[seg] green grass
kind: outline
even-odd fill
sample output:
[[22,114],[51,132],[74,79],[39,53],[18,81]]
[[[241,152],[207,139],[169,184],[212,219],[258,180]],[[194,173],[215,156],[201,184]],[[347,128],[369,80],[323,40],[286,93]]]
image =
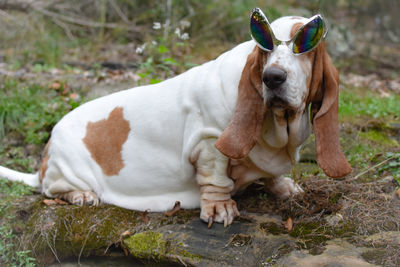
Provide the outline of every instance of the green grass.
[[2,96],[0,99],[0,138],[3,140],[6,135],[12,132],[15,132],[24,138],[25,143],[39,144],[44,143],[48,140],[51,129],[62,117],[66,113],[79,104],[74,102],[63,96],[53,89],[44,88],[39,85],[22,85],[15,80],[7,80],[1,85]]
[[399,119],[400,113],[400,95],[393,95],[389,97],[380,97],[378,94],[370,92],[364,92],[360,89],[352,89],[350,90],[342,91],[340,94],[340,103],[339,116],[342,121],[352,117],[361,118],[359,117],[381,118],[385,117],[386,120],[389,117]]
[[359,171],[367,169],[388,159],[391,155],[395,157],[376,170],[372,170],[365,178],[372,180],[377,179],[386,171],[390,172],[399,183],[400,181],[398,167],[399,157],[396,153],[399,149],[400,145],[395,139],[389,125],[394,122],[398,122],[400,118],[400,95],[393,94],[387,97],[382,97],[376,92],[370,91],[363,88],[353,88],[349,87],[340,92],[340,99],[339,120],[344,123],[351,123],[350,132],[343,131],[342,136],[346,136],[343,141],[343,147],[350,163],[355,169]]
[[13,204],[15,200],[23,196],[32,194],[32,188],[23,184],[11,182],[6,180],[0,179],[0,219],[0,237],[0,266],[35,266],[35,259],[30,256],[30,250],[20,250],[18,244],[18,237],[13,228],[15,225],[15,216],[13,212]]

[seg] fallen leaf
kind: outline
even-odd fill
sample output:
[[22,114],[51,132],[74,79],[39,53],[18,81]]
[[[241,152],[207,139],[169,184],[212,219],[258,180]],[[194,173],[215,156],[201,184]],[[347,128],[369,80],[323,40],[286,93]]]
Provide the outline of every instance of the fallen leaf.
[[289,217],[285,223],[285,225],[284,225],[288,232],[290,232],[292,230],[293,226],[293,221],[291,217]]
[[170,210],[166,212],[165,213],[166,216],[170,217],[177,213],[181,208],[180,203],[179,201],[176,201],[173,208]]
[[54,205],[57,205],[57,202],[55,200],[51,199],[45,199],[44,198],[43,203],[48,206]]
[[399,187],[396,191],[396,194],[399,199],[400,197],[400,189]]
[[79,95],[76,93],[71,93],[69,96],[70,99],[75,100],[79,99]]
[[131,235],[131,232],[128,230],[124,231],[120,236],[120,243],[126,257],[127,256],[129,255],[129,252],[126,248],[123,242],[123,238],[124,238]]
[[61,93],[62,96],[64,96],[68,95],[69,91],[70,93],[70,88],[68,87],[64,87],[63,91]]
[[61,87],[61,83],[57,82],[52,83],[49,87],[49,88],[56,90],[59,90]]
[[129,230],[124,231],[121,235],[121,238],[128,236],[132,234]]
[[55,205],[68,205],[69,203],[60,199],[56,198],[57,199],[45,199],[44,198],[43,203],[48,206]]
[[148,210],[145,210],[141,215],[141,217],[142,221],[146,223],[146,225],[149,221],[149,219],[147,215],[148,214]]
[[60,205],[68,205],[69,203],[65,201],[58,198],[54,199],[55,202]]

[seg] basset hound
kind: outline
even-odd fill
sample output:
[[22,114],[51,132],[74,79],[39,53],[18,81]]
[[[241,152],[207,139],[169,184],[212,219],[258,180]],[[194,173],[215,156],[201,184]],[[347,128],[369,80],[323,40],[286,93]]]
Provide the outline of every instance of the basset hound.
[[[27,174],[0,167],[0,176],[12,180],[21,181],[41,189],[42,193],[51,198],[58,197],[77,205],[97,205],[101,202],[135,210],[165,211],[172,208],[177,200],[183,209],[201,208],[200,218],[207,223],[217,222],[229,225],[239,213],[235,201],[230,198],[256,180],[264,178],[270,191],[283,198],[301,191],[300,187],[284,175],[289,172],[299,156],[300,147],[310,134],[311,126],[315,134],[316,150],[316,160],[325,174],[331,177],[342,177],[352,171],[340,147],[337,115],[338,109],[338,73],[333,65],[322,40],[312,51],[296,55],[291,48],[293,44],[283,41],[268,51],[254,35],[252,40],[242,43],[217,58],[160,83],[122,91],[87,102],[64,116],[55,126],[45,150],[41,166],[37,174]],[[302,17],[282,17],[267,25],[273,33],[273,40],[290,40],[310,20]]]

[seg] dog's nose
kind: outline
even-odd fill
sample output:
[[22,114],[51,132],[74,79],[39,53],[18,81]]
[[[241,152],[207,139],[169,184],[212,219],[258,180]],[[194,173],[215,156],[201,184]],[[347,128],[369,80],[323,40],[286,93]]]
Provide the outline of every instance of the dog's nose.
[[266,86],[271,89],[275,89],[279,87],[280,85],[286,81],[287,76],[287,72],[284,70],[278,67],[270,67],[264,70],[262,77],[263,81]]

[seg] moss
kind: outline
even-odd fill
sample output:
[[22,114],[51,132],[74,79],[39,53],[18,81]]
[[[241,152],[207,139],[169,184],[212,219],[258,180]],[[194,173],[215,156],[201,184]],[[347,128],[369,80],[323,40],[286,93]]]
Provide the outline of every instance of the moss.
[[374,129],[369,131],[360,133],[360,136],[364,138],[377,144],[383,145],[386,146],[397,147],[400,145],[399,144],[396,140],[388,138],[384,133]]
[[158,225],[161,226],[168,225],[185,224],[189,223],[193,218],[197,218],[201,215],[199,210],[180,210],[172,216],[170,217],[165,216],[158,219]]
[[331,230],[333,233],[334,237],[341,237],[339,238],[347,237],[351,237],[355,235],[356,233],[357,227],[354,223],[348,222],[346,222],[333,228]]
[[151,231],[147,231],[133,235],[125,239],[124,243],[128,248],[132,255],[137,258],[143,259],[147,259],[151,258],[159,260],[166,255],[167,245],[167,241],[163,239],[163,234]]
[[178,241],[170,235],[166,235],[158,232],[150,231],[146,231],[128,237],[123,240],[124,245],[125,245],[132,255],[135,258],[148,260],[151,259],[159,261],[171,261],[180,262],[183,258],[191,262],[197,262],[203,258],[202,256],[194,254],[184,249],[184,244]]
[[327,235],[327,229],[320,224],[322,223],[316,222],[305,222],[301,223],[298,223],[290,233],[289,231],[289,236],[297,238],[298,242],[296,243],[302,248],[311,249],[317,246],[324,245],[326,241],[330,239],[331,237]]
[[334,226],[330,226],[325,224],[321,222],[301,222],[296,224],[294,228],[289,234],[290,236],[296,238],[298,246],[305,249],[310,249],[309,253],[313,255],[318,255],[323,252],[326,241],[336,238],[343,238],[355,236],[357,227],[354,223],[350,222],[344,222],[338,225]]
[[300,237],[300,238],[317,232],[315,231],[321,227],[321,226],[319,222],[304,222],[302,223],[298,223],[294,228],[289,234],[290,236],[295,237]]
[[283,226],[284,225],[279,225],[273,222],[267,222],[265,223],[261,223],[260,226],[261,230],[268,234],[277,235],[283,234],[287,233],[287,232]]
[[120,236],[125,230],[132,229],[136,226],[140,217],[140,213],[108,205],[102,205],[98,207],[91,207],[87,206],[81,207],[69,205],[63,206],[45,206],[42,202],[43,198],[39,198],[36,202],[32,203],[28,209],[33,213],[27,222],[23,237],[22,243],[27,244],[28,248],[31,249],[39,260],[44,263],[51,261],[55,254],[58,259],[72,258],[103,255],[107,248],[114,244],[119,242]]
[[361,254],[362,258],[364,258],[367,262],[375,264],[382,264],[382,260],[384,257],[386,253],[386,250],[383,248],[378,248],[380,249],[375,249],[369,250]]
[[192,261],[197,262],[204,258],[203,257],[199,255],[194,254],[181,248],[180,247],[178,254],[179,255],[188,259]]
[[173,217],[174,218],[176,218],[176,223],[181,224],[185,224],[189,222],[194,218],[198,218],[200,215],[200,210],[180,210],[180,211],[176,213]]

